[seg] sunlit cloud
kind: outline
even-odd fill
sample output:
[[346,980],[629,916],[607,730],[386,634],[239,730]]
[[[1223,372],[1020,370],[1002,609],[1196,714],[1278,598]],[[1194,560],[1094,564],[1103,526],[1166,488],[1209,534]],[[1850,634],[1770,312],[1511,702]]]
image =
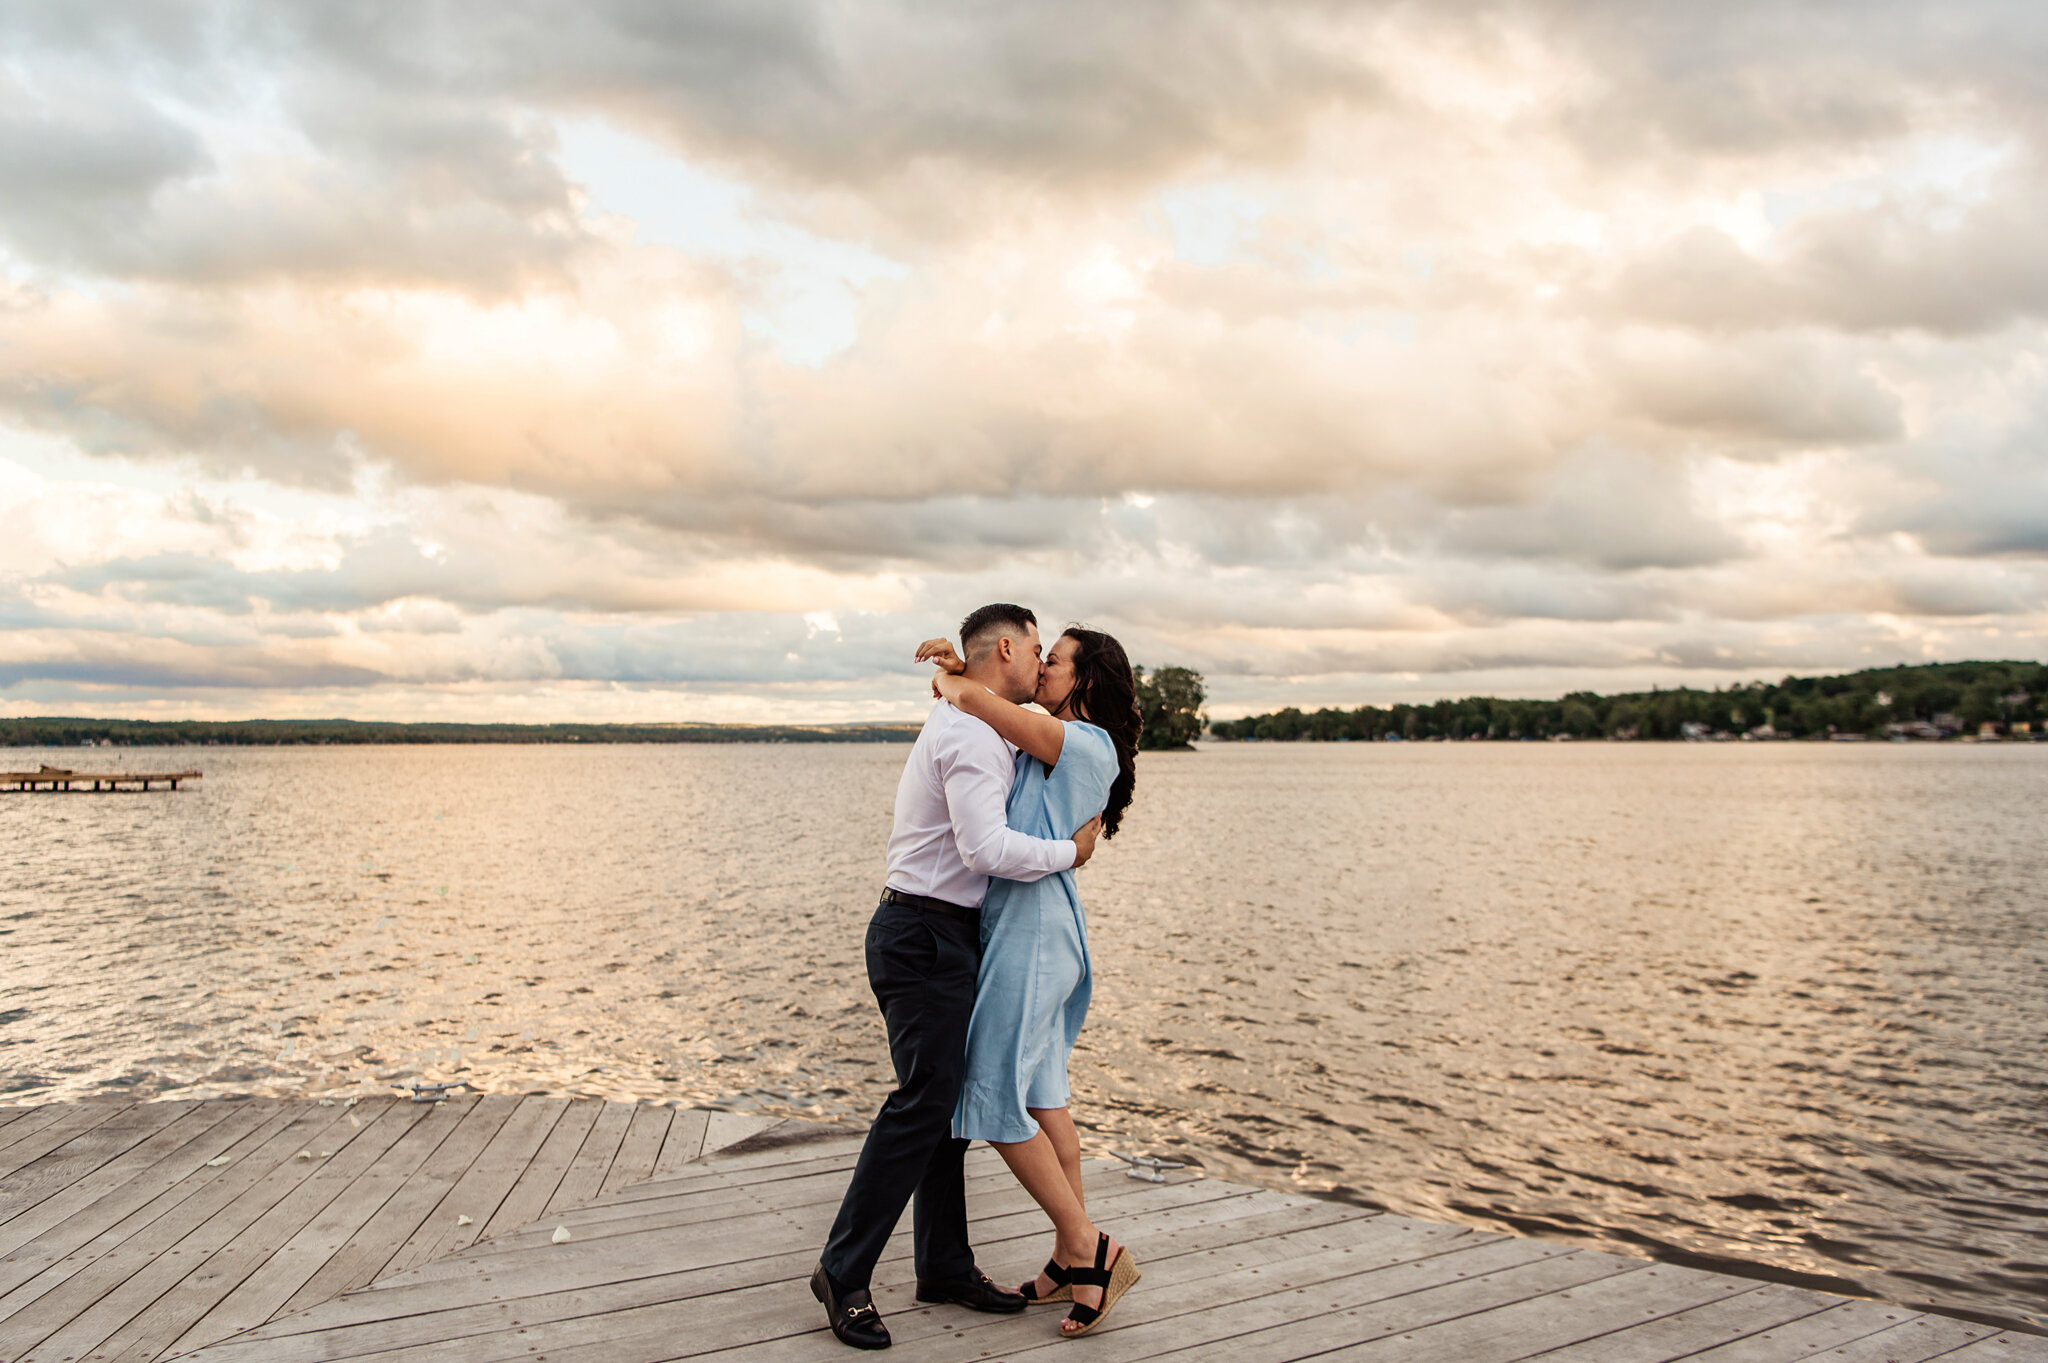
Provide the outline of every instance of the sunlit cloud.
[[2038,654],[2048,617],[2048,257],[2039,250],[2048,113],[2033,67],[2048,21],[2029,6],[1562,5],[1028,4],[990,12],[783,2],[712,11],[615,1],[542,11],[219,4],[10,10],[0,100],[0,703],[20,711],[625,719],[910,717],[926,703],[909,648],[991,598],[1117,631],[1141,661],[1201,666],[1223,715],[1276,704],[1725,681],[1934,657]]

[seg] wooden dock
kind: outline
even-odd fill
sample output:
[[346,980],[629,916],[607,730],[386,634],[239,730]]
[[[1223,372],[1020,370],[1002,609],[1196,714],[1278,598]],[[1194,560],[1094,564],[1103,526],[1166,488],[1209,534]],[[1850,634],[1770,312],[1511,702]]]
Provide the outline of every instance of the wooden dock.
[[436,1103],[382,1097],[353,1102],[234,1100],[60,1104],[0,1109],[0,1359],[152,1359],[176,1355],[336,1296],[688,1164],[770,1124],[768,1119],[728,1113],[556,1098],[475,1096]]
[[47,792],[72,793],[86,790],[89,781],[91,791],[126,791],[130,793],[149,791],[153,785],[162,784],[175,791],[181,782],[200,778],[203,774],[197,770],[152,773],[130,772],[80,772],[75,770],[43,765],[35,772],[0,772],[0,790],[17,793],[42,791]]
[[[805,1285],[859,1147],[858,1134],[795,1122],[564,1099],[481,1097],[433,1106],[379,1098],[350,1108],[254,1100],[0,1108],[0,1360],[189,1359],[205,1363],[295,1363],[347,1359],[636,1363],[714,1355],[741,1361],[846,1360]],[[1244,1363],[1330,1358],[1418,1363],[1850,1360],[2048,1361],[2048,1339],[1890,1306],[1171,1174],[1163,1186],[1131,1180],[1106,1160],[1086,1171],[1093,1214],[1132,1245],[1146,1276],[1095,1337],[1058,1341],[1051,1307],[1005,1318],[913,1303],[907,1225],[891,1243],[874,1284],[902,1361],[1220,1359]],[[1000,1280],[1020,1280],[1044,1259],[1047,1226],[988,1149],[969,1155],[969,1201],[981,1264]]]

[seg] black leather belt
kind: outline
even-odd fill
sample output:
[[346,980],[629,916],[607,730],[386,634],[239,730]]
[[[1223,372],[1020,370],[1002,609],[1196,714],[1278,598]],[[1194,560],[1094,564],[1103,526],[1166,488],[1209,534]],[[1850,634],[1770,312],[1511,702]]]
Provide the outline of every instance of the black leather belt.
[[979,908],[966,907],[930,897],[910,894],[886,887],[881,896],[882,903],[914,908],[921,911],[959,920],[971,922],[978,920],[980,912]]

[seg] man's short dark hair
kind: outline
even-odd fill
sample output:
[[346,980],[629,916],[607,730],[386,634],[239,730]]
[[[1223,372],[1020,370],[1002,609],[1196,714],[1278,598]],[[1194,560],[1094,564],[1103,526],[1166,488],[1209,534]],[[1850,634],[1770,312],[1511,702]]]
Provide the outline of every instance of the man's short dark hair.
[[1023,635],[1027,629],[1036,627],[1036,616],[1029,610],[1015,604],[993,603],[979,608],[968,615],[960,625],[960,646],[963,659],[971,664],[1004,634]]

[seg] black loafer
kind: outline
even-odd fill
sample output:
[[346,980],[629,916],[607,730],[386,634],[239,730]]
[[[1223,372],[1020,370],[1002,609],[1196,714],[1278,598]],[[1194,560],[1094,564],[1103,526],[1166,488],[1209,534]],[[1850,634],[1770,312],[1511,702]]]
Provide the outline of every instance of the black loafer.
[[983,1273],[976,1271],[972,1277],[948,1282],[931,1282],[921,1279],[917,1283],[915,1297],[918,1302],[937,1304],[950,1303],[989,1313],[1011,1313],[1023,1311],[1028,1301],[1021,1293],[1000,1288]]
[[862,1349],[885,1349],[891,1346],[892,1340],[866,1288],[840,1292],[821,1263],[811,1276],[810,1287],[815,1297],[827,1308],[830,1329],[843,1344]]

